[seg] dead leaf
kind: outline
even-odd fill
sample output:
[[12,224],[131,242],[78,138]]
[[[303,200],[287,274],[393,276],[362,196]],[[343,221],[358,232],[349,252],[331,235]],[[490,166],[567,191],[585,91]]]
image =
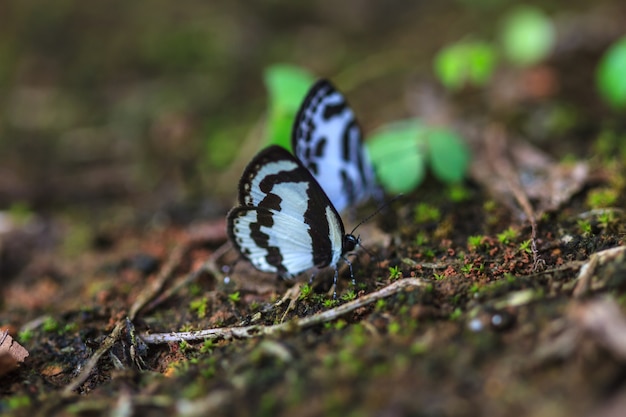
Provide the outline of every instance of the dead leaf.
[[489,191],[493,198],[509,207],[519,219],[527,220],[529,216],[527,204],[532,204],[532,212],[536,218],[546,212],[555,210],[565,203],[584,186],[589,177],[589,166],[584,162],[560,163],[526,141],[510,139],[501,127],[496,126],[487,131],[484,140],[474,142],[473,154],[475,158],[471,167],[471,176]]
[[9,335],[7,330],[0,332],[0,375],[3,375],[17,368],[18,364],[24,361],[24,360],[30,353],[18,343]]

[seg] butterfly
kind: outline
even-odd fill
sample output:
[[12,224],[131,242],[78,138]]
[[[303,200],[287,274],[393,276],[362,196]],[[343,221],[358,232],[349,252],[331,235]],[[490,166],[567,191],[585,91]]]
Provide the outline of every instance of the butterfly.
[[321,79],[312,86],[303,101],[295,119],[292,134],[292,148],[295,155],[312,174],[328,196],[338,212],[365,201],[371,197],[381,200],[381,192],[376,183],[374,171],[367,152],[362,143],[362,133],[354,113],[341,93],[327,80]]
[[273,145],[259,152],[246,167],[239,183],[239,206],[232,209],[227,216],[227,232],[231,241],[240,254],[261,271],[276,273],[288,279],[315,267],[319,269],[330,266],[335,269],[334,284],[337,279],[337,264],[341,258],[350,264],[344,256],[359,244],[359,238],[345,233],[344,226],[338,212],[322,188],[307,168],[287,150],[277,145]]

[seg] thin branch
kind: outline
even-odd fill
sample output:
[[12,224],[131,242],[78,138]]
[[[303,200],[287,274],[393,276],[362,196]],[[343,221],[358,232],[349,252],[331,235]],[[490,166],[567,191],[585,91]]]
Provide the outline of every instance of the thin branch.
[[415,278],[408,278],[399,280],[375,292],[363,296],[357,299],[329,310],[318,313],[311,316],[300,318],[289,322],[267,326],[255,325],[239,327],[219,328],[187,332],[177,332],[146,334],[140,335],[146,344],[157,344],[184,341],[195,341],[209,339],[242,339],[265,335],[269,335],[301,329],[332,321],[344,315],[378,300],[396,294],[409,287],[421,287],[427,285],[423,280]]
[[62,391],[62,396],[68,396],[73,394],[75,390],[79,388],[87,379],[95,367],[96,367],[99,360],[115,343],[119,338],[126,324],[125,320],[121,320],[120,319],[113,330],[100,346],[97,351],[93,354],[85,364],[78,376],[73,379]]
[[[197,239],[188,239],[176,246],[162,269],[152,284],[144,289],[139,295],[131,307],[128,314],[128,318],[132,321],[141,310],[162,291],[163,288],[181,262],[184,256],[193,245],[197,243]],[[126,318],[119,320],[112,331],[94,354],[89,359],[78,375],[64,388],[63,395],[70,395],[84,383],[97,365],[99,360],[119,339],[126,325]],[[197,277],[205,268],[209,262],[214,262],[215,256],[211,256],[210,260],[206,262],[203,266],[189,275],[193,278]],[[149,307],[153,307],[164,300],[163,298],[155,300]]]
[[183,242],[178,244],[171,253],[166,263],[156,278],[149,287],[147,287],[140,293],[130,309],[128,316],[132,321],[139,311],[161,291],[166,283],[171,277],[176,268],[179,266],[185,254],[192,245],[192,240],[188,239]]

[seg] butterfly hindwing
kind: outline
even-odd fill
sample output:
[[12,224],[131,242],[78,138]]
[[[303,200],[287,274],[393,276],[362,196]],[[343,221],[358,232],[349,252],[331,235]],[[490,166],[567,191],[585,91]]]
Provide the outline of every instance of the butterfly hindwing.
[[362,131],[358,124],[354,113],[341,93],[327,80],[320,80],[311,87],[300,108],[295,120],[292,135],[292,147],[295,155],[312,174],[329,197],[337,211],[341,212],[347,207],[357,204],[379,193],[369,156],[362,144]]
[[228,214],[228,232],[231,240],[242,255],[246,257],[257,269],[268,272],[276,272],[285,277],[291,277],[315,266],[320,267],[336,264],[343,253],[344,227],[338,214],[326,195],[307,169],[289,152],[278,146],[271,146],[258,154],[245,169],[239,184],[239,201],[241,206],[235,208]]

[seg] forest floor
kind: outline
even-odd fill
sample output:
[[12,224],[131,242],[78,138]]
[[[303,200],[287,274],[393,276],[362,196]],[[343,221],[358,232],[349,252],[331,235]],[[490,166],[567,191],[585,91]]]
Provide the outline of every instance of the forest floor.
[[[1,284],[0,331],[0,349],[0,414],[20,416],[76,415],[81,416],[171,415],[376,416],[619,416],[626,406],[626,155],[624,118],[589,100],[590,67],[588,60],[572,63],[576,53],[565,51],[536,67],[505,74],[489,94],[462,93],[453,99],[437,92],[420,98],[425,110],[437,102],[435,120],[448,120],[467,140],[473,156],[466,182],[450,188],[430,177],[418,190],[392,201],[384,211],[357,229],[364,247],[351,257],[355,284],[345,264],[341,266],[336,299],[332,294],[332,270],[319,273],[311,286],[303,279],[289,283],[259,272],[237,257],[226,239],[224,212],[210,217],[187,216],[183,223],[160,221],[160,216],[113,216],[107,226],[86,238],[79,230],[66,236],[64,246],[33,244],[60,235],[72,216],[43,218],[27,213],[0,239],[3,270],[12,272]],[[347,231],[377,208],[372,204],[344,217]],[[426,92],[432,86],[421,83],[411,86]],[[598,55],[607,42],[605,38],[592,53]],[[238,178],[229,178],[234,191]],[[514,92],[504,86],[523,86]]]

